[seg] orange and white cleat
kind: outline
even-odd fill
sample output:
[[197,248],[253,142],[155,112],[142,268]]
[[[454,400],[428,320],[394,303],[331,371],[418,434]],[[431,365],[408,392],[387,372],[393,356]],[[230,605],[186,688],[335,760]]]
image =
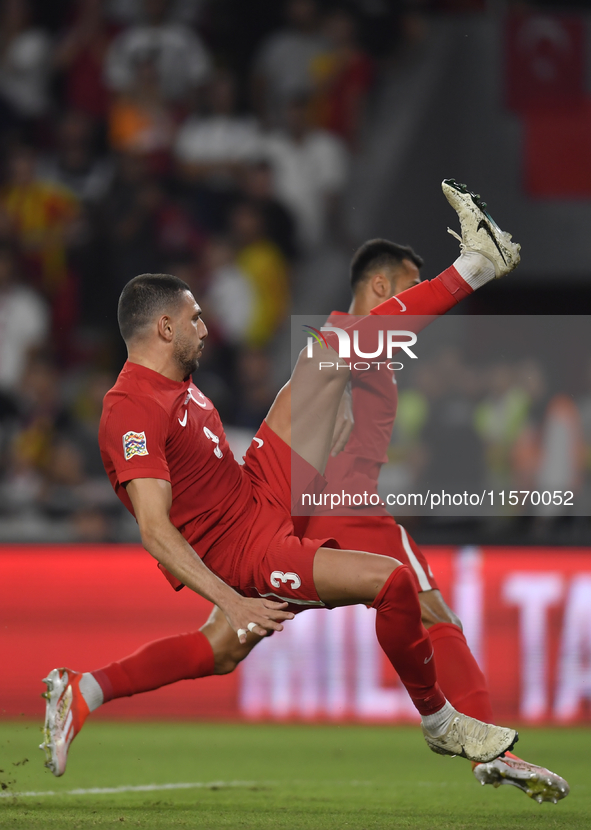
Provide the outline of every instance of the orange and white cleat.
[[569,784],[565,779],[543,767],[525,761],[508,752],[504,757],[500,757],[488,763],[478,764],[473,771],[476,778],[483,785],[489,784],[497,788],[502,785],[510,785],[519,788],[527,795],[538,803],[548,802],[555,803],[569,795],[570,789]]
[[48,689],[42,695],[46,700],[46,714],[43,730],[44,740],[40,747],[46,754],[45,766],[56,776],[61,776],[65,772],[70,744],[81,729],[89,713],[89,708],[80,691],[79,685],[82,674],[66,668],[53,669],[43,681]]

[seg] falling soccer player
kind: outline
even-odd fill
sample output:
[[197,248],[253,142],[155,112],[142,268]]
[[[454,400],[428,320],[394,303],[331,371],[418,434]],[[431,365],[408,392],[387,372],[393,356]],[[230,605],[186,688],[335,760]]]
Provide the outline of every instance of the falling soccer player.
[[[293,533],[289,473],[293,432],[297,435],[303,486],[316,487],[328,456],[337,411],[348,376],[342,369],[319,378],[301,356],[290,383],[281,391],[240,467],[231,455],[216,410],[190,381],[207,333],[197,304],[184,283],[167,275],[141,275],[126,285],[119,303],[119,324],[130,355],[115,387],[106,397],[99,438],[107,472],[117,493],[138,521],[144,545],[178,584],[183,584],[215,603],[220,609],[198,635],[185,635],[184,645],[192,652],[190,674],[178,672],[180,662],[169,649],[169,678],[150,686],[140,669],[135,679],[119,663],[85,675],[59,668],[49,673],[44,747],[49,768],[59,776],[65,769],[68,747],[89,712],[108,699],[147,690],[179,679],[226,671],[224,648],[228,631],[248,651],[248,634],[261,636],[282,629],[282,623],[294,615],[287,609],[365,603],[376,607],[376,636],[421,714],[425,740],[434,751],[488,763],[512,747],[517,735],[513,730],[492,726],[460,714],[447,702],[436,681],[431,641],[423,626],[413,578],[408,567],[392,558],[336,548],[334,539],[298,539]],[[459,214],[462,231],[462,253],[454,265],[434,280],[409,289],[400,297],[411,315],[440,315],[485,282],[511,271],[519,262],[519,248],[495,225],[477,198],[450,180],[444,183],[444,192]],[[308,396],[303,409],[291,414],[291,388],[298,385]],[[387,301],[373,310],[380,315],[400,313],[401,304]]]

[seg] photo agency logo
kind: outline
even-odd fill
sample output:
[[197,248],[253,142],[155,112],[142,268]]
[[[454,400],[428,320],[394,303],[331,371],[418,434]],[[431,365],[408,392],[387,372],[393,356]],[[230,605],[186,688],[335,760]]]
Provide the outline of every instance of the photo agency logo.
[[[411,349],[417,342],[417,334],[407,330],[389,330],[377,329],[370,334],[375,336],[375,349],[371,351],[363,351],[359,345],[359,329],[346,330],[329,325],[317,329],[309,325],[303,325],[303,331],[308,335],[307,340],[306,354],[308,358],[317,357],[324,349],[328,353],[332,346],[333,354],[338,351],[339,361],[327,359],[319,362],[319,369],[340,368],[354,369],[358,371],[367,371],[384,367],[389,371],[402,369],[405,365],[399,361],[392,361],[393,353],[402,352],[412,359],[417,359],[417,355]],[[325,332],[336,336],[329,345]],[[367,342],[369,332],[366,330],[364,338]],[[331,356],[326,354],[326,359]]]

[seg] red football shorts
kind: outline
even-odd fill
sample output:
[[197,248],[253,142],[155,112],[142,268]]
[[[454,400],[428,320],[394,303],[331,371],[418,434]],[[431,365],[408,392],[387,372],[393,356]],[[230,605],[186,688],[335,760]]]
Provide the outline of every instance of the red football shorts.
[[420,592],[439,588],[429,565],[421,549],[403,527],[396,522],[392,516],[360,515],[346,516],[311,516],[305,530],[306,537],[330,536],[336,539],[339,547],[345,550],[360,550],[392,557],[409,566],[416,578]]
[[295,535],[291,514],[291,478],[292,464],[297,464],[298,486],[320,491],[325,485],[323,477],[302,459],[263,422],[245,456],[244,472],[251,479],[256,507],[252,524],[246,537],[241,539],[239,556],[230,556],[227,550],[211,551],[204,558],[205,564],[225,582],[247,597],[267,597],[273,600],[289,602],[293,613],[308,607],[323,607],[313,581],[313,561],[319,547],[340,547],[331,536],[316,539],[308,537],[301,539]]

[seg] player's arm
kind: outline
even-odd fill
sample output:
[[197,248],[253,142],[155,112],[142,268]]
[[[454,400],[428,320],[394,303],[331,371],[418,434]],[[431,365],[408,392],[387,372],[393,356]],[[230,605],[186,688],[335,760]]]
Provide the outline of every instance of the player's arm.
[[[233,629],[247,631],[249,624],[255,623],[256,627],[252,628],[253,633],[263,637],[269,631],[282,631],[281,621],[293,618],[293,614],[284,610],[288,603],[278,603],[263,599],[255,599],[242,597],[211,572],[171,522],[169,516],[172,503],[172,489],[169,481],[153,478],[137,478],[129,481],[126,488],[138,523],[144,548],[171,573],[192,590],[221,608]],[[246,642],[246,634],[240,634],[240,642]]]

